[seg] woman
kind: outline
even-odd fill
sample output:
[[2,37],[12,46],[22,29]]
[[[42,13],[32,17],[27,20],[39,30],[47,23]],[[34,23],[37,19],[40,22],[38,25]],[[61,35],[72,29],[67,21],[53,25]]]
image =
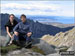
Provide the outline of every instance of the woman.
[[12,14],[10,14],[9,17],[9,21],[5,24],[5,28],[7,33],[7,40],[5,44],[5,46],[7,46],[11,44],[13,42],[11,41],[13,38],[13,29],[18,22],[13,18],[16,17]]

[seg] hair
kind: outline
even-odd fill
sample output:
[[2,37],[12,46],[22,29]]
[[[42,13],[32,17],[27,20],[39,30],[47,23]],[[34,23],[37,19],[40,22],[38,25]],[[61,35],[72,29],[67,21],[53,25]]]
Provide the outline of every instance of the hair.
[[25,19],[26,17],[26,15],[22,14],[20,18],[24,17]]
[[10,14],[9,17],[12,16],[14,16],[14,14]]

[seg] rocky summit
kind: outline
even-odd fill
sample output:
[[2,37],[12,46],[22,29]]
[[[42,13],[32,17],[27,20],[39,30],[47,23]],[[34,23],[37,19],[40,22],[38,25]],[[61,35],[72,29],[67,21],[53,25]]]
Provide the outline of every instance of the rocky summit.
[[[8,53],[5,54],[7,56],[62,56],[59,54],[59,51],[63,50],[64,48],[66,51],[75,51],[75,48],[74,47],[75,47],[75,28],[72,29],[68,31],[65,32],[60,32],[60,33],[58,33],[55,36],[52,36],[52,35],[45,35],[42,38],[39,38],[39,39],[34,39],[34,43],[33,43],[33,46],[37,46],[39,49],[43,51],[42,53],[39,52],[38,49],[35,48],[33,48],[34,50],[33,52],[31,49],[26,49],[27,48],[17,49],[17,50],[13,50],[11,51],[12,48],[7,48],[10,49]],[[6,39],[4,36],[0,36],[0,37],[2,37],[2,38],[0,38],[1,42],[0,42],[1,44],[0,45],[3,46],[2,44],[4,44]],[[38,51],[36,52],[35,49]],[[66,46],[68,46],[66,47]],[[14,47],[13,48],[14,49]],[[67,48],[67,47],[69,47]],[[1,49],[2,50],[2,48]],[[6,49],[5,50],[6,50]],[[43,52],[44,52],[44,53]],[[42,53],[43,53],[43,54]]]
[[[51,56],[53,54],[58,55],[57,51],[55,49],[56,47],[52,45],[50,45],[44,41],[40,39],[35,39],[34,42],[33,46],[35,46],[29,49],[24,48],[24,47],[20,49],[19,47],[15,45],[16,46],[12,45],[11,45],[7,47],[3,47],[3,45],[5,42],[6,38],[2,36],[0,36],[1,37],[2,37],[0,40],[1,40],[0,44],[1,42],[0,50],[1,50],[0,54],[3,56],[48,56],[46,55]],[[37,47],[37,48],[36,49],[36,47]]]
[[73,45],[75,45],[75,28],[74,28],[70,30],[69,31],[57,33],[55,36],[48,35],[44,35],[41,39],[45,41],[49,44],[51,44],[59,47],[64,46],[68,46],[69,47]]

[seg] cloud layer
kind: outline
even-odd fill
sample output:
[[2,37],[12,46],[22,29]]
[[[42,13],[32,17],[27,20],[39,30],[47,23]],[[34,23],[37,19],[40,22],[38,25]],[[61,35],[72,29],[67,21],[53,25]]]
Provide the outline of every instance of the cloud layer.
[[66,1],[55,2],[53,1],[26,1],[16,2],[12,2],[12,0],[9,4],[8,2],[4,3],[2,1],[1,6],[1,13],[7,13],[11,14],[11,13],[19,15],[18,14],[34,15],[41,15],[54,16],[74,16],[74,4],[72,1],[71,4],[68,0],[66,4]]

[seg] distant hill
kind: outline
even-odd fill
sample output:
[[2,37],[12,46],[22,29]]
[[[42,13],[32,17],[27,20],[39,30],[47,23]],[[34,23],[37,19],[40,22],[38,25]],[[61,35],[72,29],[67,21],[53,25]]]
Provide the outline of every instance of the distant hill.
[[55,36],[48,35],[44,35],[41,39],[45,41],[50,44],[57,46],[69,46],[67,47],[74,45],[75,45],[75,28],[74,28],[70,30],[69,31],[57,33]]
[[[50,34],[51,35],[55,35],[60,32],[64,32],[69,30],[73,28],[75,26],[65,27],[67,28],[62,28],[55,26],[51,25],[43,24],[37,21],[35,23],[33,20],[29,19],[26,20],[31,23],[32,30],[33,32],[33,36],[31,37],[35,38],[39,38],[43,36],[43,35]],[[1,26],[0,24],[1,30],[1,35],[6,35],[5,27],[4,26],[7,21],[8,21],[8,18],[9,14],[2,14],[1,12],[0,17],[1,15],[0,21],[1,19]],[[18,21],[21,21],[16,17],[14,18]]]
[[57,22],[41,22],[41,23],[49,25],[52,25],[57,27],[64,28],[68,27],[75,26],[74,24],[65,24]]

